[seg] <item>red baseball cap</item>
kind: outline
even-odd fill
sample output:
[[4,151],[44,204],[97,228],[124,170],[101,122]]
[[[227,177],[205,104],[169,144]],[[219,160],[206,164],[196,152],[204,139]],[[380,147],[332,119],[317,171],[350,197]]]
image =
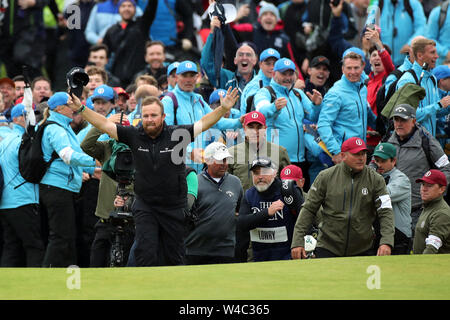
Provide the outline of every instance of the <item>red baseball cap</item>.
[[303,177],[302,171],[300,167],[293,165],[289,165],[285,167],[281,170],[280,177],[283,180],[295,180],[302,179]]
[[353,154],[355,154],[363,150],[368,150],[365,143],[361,138],[357,137],[353,137],[348,139],[342,144],[341,149],[342,152],[349,152]]
[[422,178],[416,180],[417,184],[419,182],[425,182],[431,184],[438,184],[441,186],[447,186],[447,180],[445,174],[443,173],[439,170],[435,169],[430,169],[432,170],[427,171]]
[[0,79],[0,84],[5,83],[7,83],[14,88],[15,88],[15,82],[11,79],[7,77],[4,77]]
[[123,95],[127,98],[125,99],[129,99],[129,94],[121,87],[115,87],[113,88],[117,95]]
[[244,120],[244,126],[249,125],[247,124],[255,122],[265,126],[266,124],[266,120],[264,115],[260,112],[256,111],[252,111],[245,115]]

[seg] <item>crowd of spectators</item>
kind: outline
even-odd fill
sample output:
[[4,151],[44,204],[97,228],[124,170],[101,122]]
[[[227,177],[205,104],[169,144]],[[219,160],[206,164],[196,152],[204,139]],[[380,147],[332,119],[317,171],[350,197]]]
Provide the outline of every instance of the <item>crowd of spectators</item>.
[[[318,239],[316,257],[450,252],[450,207],[446,187],[450,179],[450,1],[412,0],[380,0],[373,22],[368,0],[220,1],[219,6],[212,0],[16,0],[0,2],[0,162],[3,179],[0,203],[0,246],[1,266],[69,266],[96,267],[109,266],[116,228],[108,214],[136,198],[130,209],[139,218],[124,237],[125,266],[220,263],[309,258],[304,236],[313,235]],[[113,152],[132,145],[131,129],[121,130],[122,126],[158,128],[158,121],[147,123],[148,105],[160,106],[163,126],[180,126],[195,133],[185,151],[186,176],[177,175],[179,189],[187,192],[186,233],[171,220],[181,208],[162,210],[161,199],[142,199],[141,178],[130,185],[126,196],[115,194],[121,184],[106,172]],[[43,133],[42,146],[44,161],[52,161],[39,186],[23,180],[18,170],[18,149],[28,123],[28,103],[40,121],[53,121]],[[67,93],[66,73],[74,67],[82,67],[90,79],[78,100]],[[162,224],[160,240],[150,245],[142,229],[143,212],[151,207],[161,217],[151,223]],[[85,107],[118,125],[113,136],[83,114]],[[391,97],[402,99],[401,91],[415,85],[422,89],[416,104],[406,99],[387,108]],[[235,104],[206,131],[189,127],[221,112],[236,97]],[[168,161],[164,152],[173,152],[166,147],[154,161]],[[154,200],[161,206],[157,210],[149,204]],[[175,242],[170,232],[181,233]],[[181,238],[186,252],[181,251]]]

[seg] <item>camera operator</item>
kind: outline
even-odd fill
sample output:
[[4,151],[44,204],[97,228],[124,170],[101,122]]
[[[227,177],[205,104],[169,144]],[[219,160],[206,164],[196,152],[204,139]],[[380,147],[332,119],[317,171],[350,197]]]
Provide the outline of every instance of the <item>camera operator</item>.
[[[110,214],[117,207],[124,206],[121,201],[117,206],[115,201],[117,191],[118,183],[107,174],[102,174],[99,185],[99,189],[95,214],[99,219],[95,226],[95,237],[91,247],[90,258],[90,267],[105,267],[109,266],[109,260],[111,248],[111,244],[112,236],[116,229],[111,223]],[[111,158],[112,153],[115,140],[111,139],[107,141],[98,141],[98,138],[104,133],[94,127],[92,127],[82,142],[81,145],[82,150],[87,154],[98,160],[102,165]],[[124,252],[129,251],[133,240],[134,234],[127,233],[127,237],[124,242]],[[120,124],[121,114],[115,114],[107,118],[114,123]],[[122,125],[130,125],[125,115],[123,114]],[[132,193],[133,185],[131,184],[127,186],[126,191]],[[124,257],[128,257],[127,253]]]
[[79,112],[91,124],[118,141],[127,144],[131,149],[136,166],[135,183],[134,189],[136,197],[132,210],[136,228],[136,247],[135,254],[137,266],[174,265],[184,264],[184,239],[185,233],[184,210],[186,203],[186,167],[183,161],[187,145],[192,142],[200,133],[209,129],[227,112],[231,109],[238,99],[238,89],[229,89],[225,98],[221,99],[221,106],[209,113],[193,124],[177,126],[169,126],[164,123],[165,117],[163,103],[156,97],[148,97],[142,101],[142,124],[138,127],[116,125],[101,115],[81,105],[80,100],[74,97],[74,102],[70,104],[70,108]]

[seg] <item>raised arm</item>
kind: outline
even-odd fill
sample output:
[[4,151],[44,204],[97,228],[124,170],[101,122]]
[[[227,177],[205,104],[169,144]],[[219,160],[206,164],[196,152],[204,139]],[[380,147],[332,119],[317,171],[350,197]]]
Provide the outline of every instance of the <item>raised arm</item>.
[[[198,121],[194,123],[194,137],[196,137],[201,133],[209,129],[215,124],[234,106],[237,101],[239,97],[239,92],[237,88],[232,89],[229,87],[225,98],[221,98],[221,106],[217,108],[213,111],[205,115]],[[89,121],[86,117],[85,119]]]
[[112,139],[118,140],[118,137],[116,124],[106,118],[102,115],[82,105],[78,97],[73,94],[69,100],[68,105],[72,110],[76,112],[80,112],[84,119],[90,123],[104,133],[108,134]]

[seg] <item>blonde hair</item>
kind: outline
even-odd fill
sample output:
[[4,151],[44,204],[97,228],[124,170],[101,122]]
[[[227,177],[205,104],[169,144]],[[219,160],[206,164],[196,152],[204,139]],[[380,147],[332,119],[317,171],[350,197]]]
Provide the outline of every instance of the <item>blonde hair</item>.
[[417,59],[417,54],[420,53],[424,53],[425,51],[426,46],[430,45],[435,46],[436,46],[436,42],[434,40],[425,38],[418,38],[420,39],[416,39],[412,44],[412,51],[415,59]]
[[363,64],[366,63],[361,55],[354,52],[349,52],[348,54],[343,57],[342,63],[344,64],[345,60],[347,59],[360,60],[362,65]]

